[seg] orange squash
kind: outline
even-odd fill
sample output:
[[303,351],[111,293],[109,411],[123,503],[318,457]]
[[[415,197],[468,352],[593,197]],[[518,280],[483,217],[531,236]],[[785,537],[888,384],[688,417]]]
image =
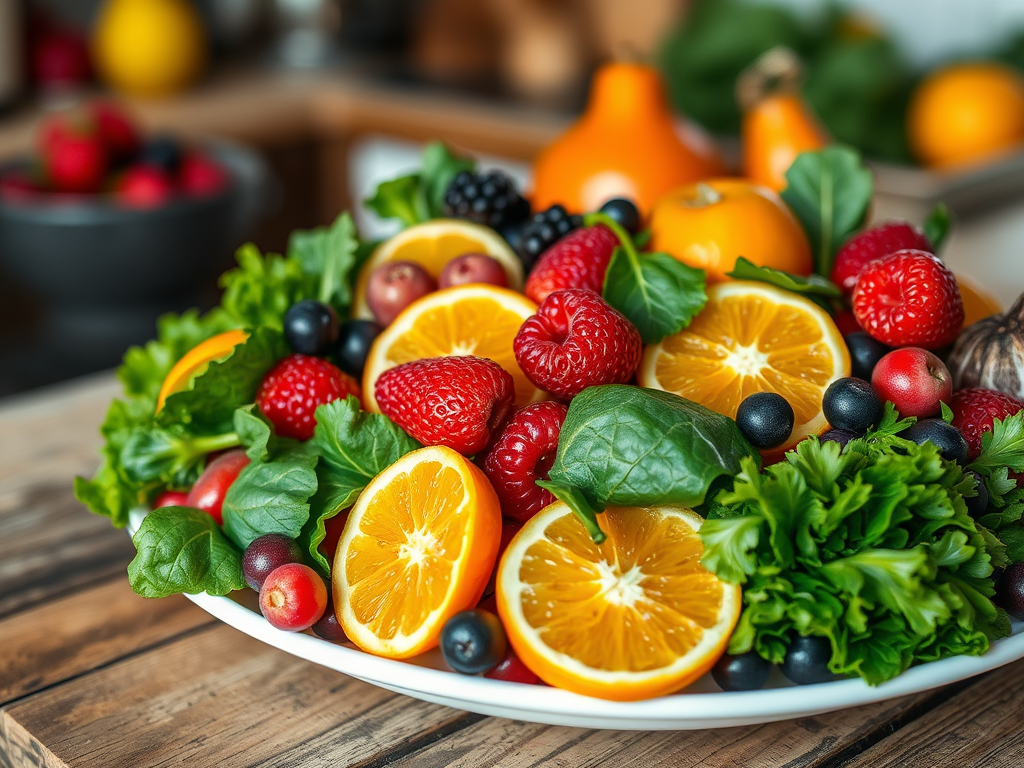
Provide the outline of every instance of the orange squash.
[[743,110],[742,133],[743,172],[746,177],[779,192],[787,186],[786,172],[801,152],[819,149],[829,144],[829,137],[798,92],[801,73],[799,61],[794,54],[786,49],[772,49],[741,75],[737,83],[737,98]]
[[601,67],[595,74],[587,107],[582,117],[537,157],[534,167],[533,207],[538,211],[558,202],[573,212],[592,211],[612,197],[626,197],[634,201],[642,212],[648,212],[659,197],[684,184],[724,173],[724,167],[710,141],[701,141],[696,132],[679,125],[667,102],[661,77],[654,68],[633,63],[613,63]]

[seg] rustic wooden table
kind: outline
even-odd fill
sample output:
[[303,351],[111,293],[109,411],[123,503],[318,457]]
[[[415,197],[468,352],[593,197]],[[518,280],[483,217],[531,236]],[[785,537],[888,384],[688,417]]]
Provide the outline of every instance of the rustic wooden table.
[[978,679],[917,696],[797,721],[703,732],[653,733],[597,731],[529,724],[466,713],[396,695],[283,654],[215,621],[182,597],[146,601],[129,590],[124,570],[133,552],[128,536],[87,512],[71,495],[71,477],[94,470],[99,439],[96,430],[117,384],[104,375],[0,403],[0,767],[77,766],[128,768],[190,764],[200,766],[416,766],[512,767],[539,766],[720,766],[816,768],[878,768],[903,766],[1019,768],[1024,762],[1024,662]]

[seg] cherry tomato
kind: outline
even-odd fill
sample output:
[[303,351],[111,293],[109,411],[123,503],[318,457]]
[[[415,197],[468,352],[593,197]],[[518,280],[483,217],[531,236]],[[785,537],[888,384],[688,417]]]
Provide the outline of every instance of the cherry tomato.
[[160,494],[153,503],[153,509],[158,509],[163,507],[176,506],[188,506],[188,493],[186,492],[168,490]]
[[239,449],[226,452],[210,463],[187,495],[186,505],[208,512],[218,524],[222,524],[222,508],[224,499],[229,488],[249,461],[243,449]]

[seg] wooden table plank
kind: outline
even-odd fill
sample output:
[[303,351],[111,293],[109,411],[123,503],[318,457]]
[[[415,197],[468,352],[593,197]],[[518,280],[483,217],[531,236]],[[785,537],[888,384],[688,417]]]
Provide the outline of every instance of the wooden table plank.
[[1024,729],[1021,722],[1024,709],[1024,662],[1019,662],[974,681],[960,693],[897,732],[893,737],[871,748],[843,768],[902,768],[906,766],[933,766],[1001,768],[1020,768],[1024,763]]
[[476,716],[398,696],[285,654],[221,624],[21,700],[3,710],[0,720],[0,751],[12,755],[12,764],[122,768],[190,764],[209,766],[340,766],[371,764],[383,753],[399,756],[480,719]]
[[148,600],[134,594],[123,575],[98,586],[19,613],[0,622],[0,705],[45,687],[89,671],[202,626],[212,624],[214,619],[183,597],[176,596],[160,600]]
[[715,766],[742,766],[748,768],[838,766],[847,755],[884,739],[891,732],[893,723],[915,718],[943,696],[935,692],[798,720],[752,726],[685,732],[638,732],[598,731],[523,723],[497,718],[488,719],[457,733],[442,742],[388,764],[394,768],[484,768],[523,768],[540,766],[641,768]]

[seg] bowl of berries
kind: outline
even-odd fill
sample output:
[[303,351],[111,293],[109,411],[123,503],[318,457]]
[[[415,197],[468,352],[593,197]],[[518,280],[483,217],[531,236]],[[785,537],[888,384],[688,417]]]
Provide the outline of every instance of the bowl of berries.
[[252,223],[260,204],[252,199],[265,182],[265,170],[255,153],[223,142],[189,146],[165,136],[148,139],[118,106],[102,100],[48,118],[38,131],[36,152],[30,157],[15,158],[0,164],[0,268],[54,306],[101,306],[120,303],[137,305],[179,299],[224,268],[225,257]]

